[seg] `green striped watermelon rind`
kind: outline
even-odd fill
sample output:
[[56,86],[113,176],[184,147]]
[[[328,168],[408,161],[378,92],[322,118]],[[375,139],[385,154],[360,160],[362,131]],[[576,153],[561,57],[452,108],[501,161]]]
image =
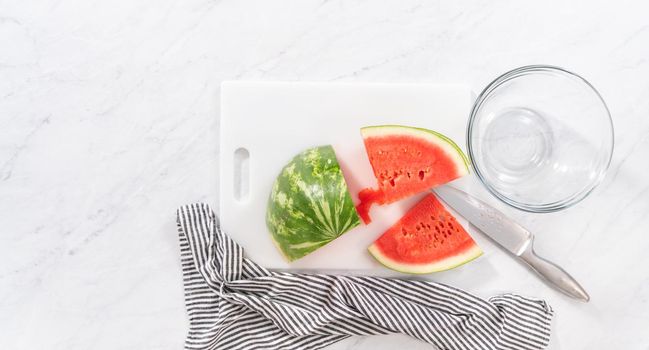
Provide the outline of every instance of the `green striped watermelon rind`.
[[266,222],[273,242],[286,260],[290,262],[300,258],[320,248],[360,224],[360,219],[355,208],[333,148],[328,145],[308,149],[295,156],[282,170],[274,182],[268,202],[266,217]]
[[399,272],[411,274],[426,274],[448,270],[458,267],[474,260],[483,254],[483,252],[477,244],[472,245],[471,247],[456,255],[428,263],[424,264],[411,264],[394,260],[384,255],[375,243],[368,247],[368,250],[373,257],[384,266],[388,268]]
[[391,136],[406,135],[416,137],[423,138],[431,142],[444,148],[448,156],[453,157],[461,177],[469,172],[469,161],[466,155],[456,143],[445,135],[435,131],[423,128],[399,125],[380,125],[376,126],[369,126],[361,128],[361,133],[363,138],[378,136]]

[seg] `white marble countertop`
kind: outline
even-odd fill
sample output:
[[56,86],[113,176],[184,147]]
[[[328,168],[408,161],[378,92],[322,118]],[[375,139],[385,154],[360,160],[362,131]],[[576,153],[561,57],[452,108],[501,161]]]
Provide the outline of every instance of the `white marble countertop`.
[[[537,250],[567,268],[591,292],[592,300],[588,305],[571,301],[550,289],[507,255],[487,245],[480,261],[434,277],[483,296],[509,291],[548,299],[556,312],[550,349],[649,349],[649,161],[649,3],[643,1],[502,2],[498,1],[441,2],[411,1],[260,1],[164,0],[160,1],[126,0],[99,2],[76,0],[41,0],[0,2],[0,257],[0,349],[181,349],[186,329],[174,212],[180,204],[201,200],[217,206],[219,82],[236,79],[468,83],[478,91],[496,75],[516,66],[539,63],[563,66],[585,75],[600,91],[611,108],[616,130],[616,148],[609,175],[597,191],[576,207],[556,214],[534,215],[508,209],[508,213],[537,233]],[[335,345],[331,349],[426,349],[430,347],[401,335],[349,339]]]

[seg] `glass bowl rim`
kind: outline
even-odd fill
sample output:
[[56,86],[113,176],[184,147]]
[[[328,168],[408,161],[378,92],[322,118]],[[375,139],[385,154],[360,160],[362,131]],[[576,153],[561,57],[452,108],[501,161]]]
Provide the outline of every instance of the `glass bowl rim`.
[[[557,211],[568,208],[578,203],[585,198],[596,188],[601,184],[610,166],[615,146],[614,126],[609,108],[599,92],[591,83],[581,76],[571,71],[557,66],[536,64],[518,67],[502,74],[489,83],[478,96],[472,107],[468,121],[466,137],[467,147],[469,155],[469,159],[474,170],[481,183],[485,186],[490,193],[503,202],[513,207],[527,212],[536,213],[548,213]],[[477,165],[471,138],[474,123],[483,104],[487,100],[494,90],[498,89],[501,85],[511,80],[521,76],[538,73],[547,72],[555,73],[561,76],[571,78],[575,78],[583,83],[586,87],[591,89],[602,104],[608,121],[611,140],[611,145],[608,151],[608,159],[605,166],[600,169],[597,178],[586,187],[573,195],[558,201],[548,203],[536,204],[530,204],[514,200],[504,195],[494,188],[486,179]]]

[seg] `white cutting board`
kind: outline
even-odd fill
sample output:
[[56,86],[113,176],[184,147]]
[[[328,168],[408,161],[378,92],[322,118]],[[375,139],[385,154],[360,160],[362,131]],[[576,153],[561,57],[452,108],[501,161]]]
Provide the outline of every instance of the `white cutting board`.
[[[418,84],[311,83],[297,82],[224,82],[221,87],[220,154],[220,220],[222,229],[244,247],[247,256],[263,266],[278,269],[338,269],[371,270],[381,267],[369,254],[365,248],[402,216],[421,196],[405,200],[389,206],[375,207],[371,211],[373,222],[369,225],[361,225],[308,256],[289,264],[281,256],[272,243],[265,222],[265,210],[272,183],[284,165],[296,154],[309,147],[329,144],[333,145],[349,186],[354,203],[358,203],[357,194],[360,189],[377,185],[364,149],[359,129],[367,125],[400,124],[429,128],[453,138],[464,150],[466,122],[472,100],[470,90],[462,86]],[[235,161],[235,152],[245,155],[247,150],[248,161]],[[466,221],[458,218],[467,229]]]

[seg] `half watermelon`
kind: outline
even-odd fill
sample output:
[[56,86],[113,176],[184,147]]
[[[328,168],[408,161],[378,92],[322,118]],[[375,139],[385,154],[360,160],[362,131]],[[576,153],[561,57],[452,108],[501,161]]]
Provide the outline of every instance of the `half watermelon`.
[[273,242],[285,258],[289,262],[300,258],[320,248],[360,224],[360,220],[357,214],[333,148],[327,145],[308,149],[295,156],[282,170],[274,182],[267,205],[266,222]]
[[368,188],[361,191],[358,195],[360,202],[356,207],[360,216],[366,224],[371,222],[369,211],[373,204],[388,204],[453,180],[463,176],[468,173],[468,160],[459,147],[449,138],[435,131],[419,128],[395,125],[365,127],[361,129],[367,154],[378,183],[378,189]]
[[421,274],[441,271],[450,269],[466,263],[480,256],[482,251],[461,225],[457,222],[432,193],[427,195],[368,248],[369,252],[381,263],[387,267],[400,272]]

